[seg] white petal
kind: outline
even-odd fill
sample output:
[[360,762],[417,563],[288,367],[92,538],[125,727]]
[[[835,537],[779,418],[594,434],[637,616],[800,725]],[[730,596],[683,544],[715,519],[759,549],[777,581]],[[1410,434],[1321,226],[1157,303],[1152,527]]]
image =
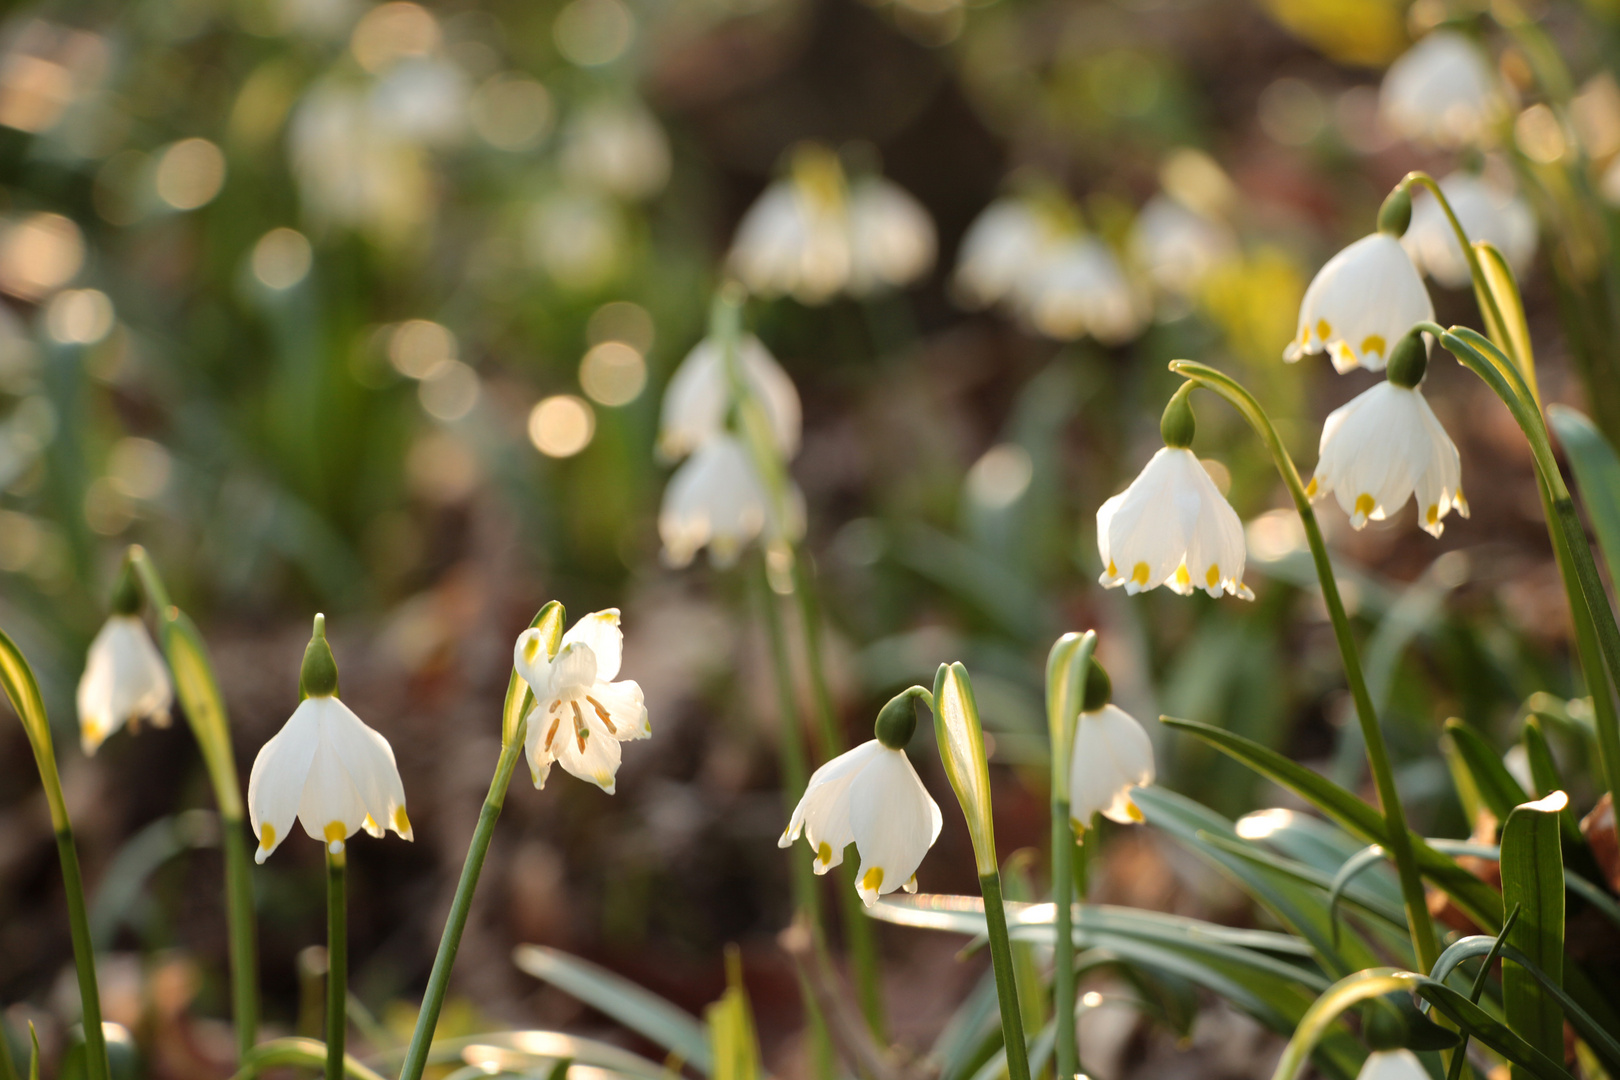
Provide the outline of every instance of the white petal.
[[1380,113],[1386,125],[1402,136],[1454,147],[1483,140],[1490,132],[1490,127],[1501,119],[1509,106],[1501,86],[1480,49],[1463,34],[1442,28],[1431,32],[1390,66],[1380,90]]
[[254,857],[259,864],[286,838],[297,815],[303,792],[320,739],[319,723],[310,699],[305,699],[279,732],[260,748],[251,770],[247,798],[251,826],[260,843]]
[[514,668],[529,686],[537,699],[549,692],[552,660],[548,652],[542,633],[538,628],[530,627],[521,634],[514,645]]
[[1119,344],[1137,335],[1146,322],[1142,306],[1111,249],[1095,237],[1088,236],[1069,240],[1055,248],[1043,264],[1032,272],[1022,291],[1022,307],[1035,328],[1047,336],[1068,341],[1089,334],[1105,344]]
[[616,773],[621,761],[620,742],[610,734],[586,702],[565,702],[563,720],[553,748],[558,762],[568,772],[578,778],[595,784],[608,794],[614,794],[616,787]]
[[1161,194],[1153,197],[1133,222],[1129,246],[1131,256],[1160,288],[1168,292],[1186,295],[1193,293],[1213,269],[1233,258],[1238,250],[1236,239],[1228,226],[1189,208],[1171,197]]
[[529,712],[526,725],[525,748],[531,771],[531,779],[536,789],[542,789],[549,775],[551,765],[556,759],[561,740],[567,733],[563,724],[562,709],[552,712],[545,703],[534,706]]
[[333,697],[307,699],[317,703],[317,714],[325,737],[331,744],[360,797],[370,821],[365,823],[368,833],[379,836],[389,827],[406,840],[413,839],[413,830],[405,810],[405,796],[394,754],[386,738],[368,726],[340,699]]
[[769,515],[766,492],[744,447],[733,436],[723,435],[710,439],[677,470],[666,488],[658,524],[667,562],[676,567],[687,565],[697,551],[708,545],[712,562],[722,567],[731,564],[743,548],[763,532]]
[[[706,338],[693,348],[669,382],[664,398],[659,445],[662,456],[671,460],[683,457],[724,431],[726,413],[732,394],[722,352],[715,340]],[[763,408],[779,449],[789,459],[798,451],[801,426],[801,409],[798,395],[788,375],[755,336],[746,334],[738,343],[738,356],[747,384]]]
[[1084,826],[1095,812],[1123,824],[1142,820],[1130,798],[1131,789],[1152,783],[1155,773],[1151,740],[1138,722],[1117,707],[1109,705],[1098,711],[1082,714],[1077,724],[1071,759],[1070,788],[1071,815]]
[[369,815],[360,794],[332,743],[322,730],[299,801],[298,818],[307,835],[315,839],[328,842],[339,839],[347,839],[364,826]]
[[550,688],[547,694],[554,698],[581,696],[597,682],[598,663],[595,653],[587,644],[577,641],[562,646],[552,667]]
[[1456,493],[1461,466],[1455,449],[1419,391],[1384,382],[1376,385],[1331,414],[1324,428],[1314,482],[1316,495],[1332,492],[1356,529],[1397,512],[1416,491],[1421,524],[1436,535]]
[[622,661],[623,635],[619,625],[620,613],[616,607],[588,614],[579,621],[562,637],[561,648],[577,643],[588,646],[595,659],[594,681],[611,682],[616,678]]
[[1428,1074],[1415,1054],[1411,1050],[1401,1049],[1393,1051],[1374,1051],[1367,1056],[1357,1076],[1357,1080],[1426,1080]]
[[132,615],[111,615],[91,643],[77,695],[81,742],[87,754],[93,754],[105,738],[132,720],[149,720],[158,726],[167,726],[173,692],[167,668],[140,618]]
[[1296,360],[1300,355],[1328,351],[1336,368],[1342,372],[1358,366],[1382,370],[1394,345],[1419,322],[1433,320],[1433,305],[1418,271],[1398,239],[1377,232],[1346,247],[1321,268],[1307,290],[1301,306],[1296,336],[1284,356]]
[[826,762],[813,773],[787,827],[778,841],[780,847],[788,847],[804,831],[815,856],[814,870],[823,873],[842,862],[845,847],[854,839],[850,818],[849,787],[854,778],[885,748],[874,738]]
[[611,724],[608,732],[619,741],[640,740],[651,736],[651,727],[643,693],[638,683],[631,679],[610,683],[599,681],[590,690],[588,700],[600,706]]
[[966,307],[982,308],[1011,296],[1034,267],[1043,262],[1052,241],[1049,231],[1036,213],[1019,198],[1004,198],[990,204],[970,226],[962,241],[953,283],[954,292]]
[[848,207],[850,239],[850,292],[859,295],[886,287],[903,286],[921,276],[932,266],[936,252],[936,235],[932,220],[921,203],[893,182],[877,177],[868,177],[854,183],[850,191]]
[[861,863],[857,876],[857,890],[868,907],[882,894],[903,887],[910,881],[937,836],[938,823],[943,819],[903,751],[882,748],[850,782],[849,818]]

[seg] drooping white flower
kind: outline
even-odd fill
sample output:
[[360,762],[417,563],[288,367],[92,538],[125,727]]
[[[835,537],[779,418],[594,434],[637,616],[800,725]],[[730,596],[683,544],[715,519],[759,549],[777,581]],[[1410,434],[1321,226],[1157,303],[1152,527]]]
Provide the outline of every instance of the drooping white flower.
[[972,223],[963,238],[953,278],[953,292],[964,306],[977,309],[1011,299],[1030,275],[1032,269],[1044,263],[1055,240],[1050,225],[1027,200],[1016,197],[1003,197],[991,203]]
[[689,564],[696,552],[707,545],[713,566],[730,566],[744,547],[763,534],[769,539],[799,539],[805,526],[802,499],[796,488],[791,488],[786,522],[773,523],[769,494],[744,445],[732,434],[718,434],[705,441],[675,472],[665,490],[658,522],[666,563],[677,568]]
[[1416,323],[1434,319],[1433,305],[1421,277],[1398,238],[1379,231],[1356,241],[1341,251],[1319,270],[1306,292],[1301,305],[1296,336],[1286,349],[1283,358],[1291,363],[1304,355],[1327,351],[1336,369],[1342,373],[1358,366],[1380,371],[1387,362],[1392,348]]
[[1162,194],[1154,197],[1145,205],[1133,224],[1129,242],[1129,251],[1136,263],[1159,288],[1173,294],[1188,295],[1195,291],[1212,269],[1234,257],[1238,250],[1236,238],[1225,223],[1189,208],[1178,200]]
[[[659,444],[660,454],[669,461],[684,457],[723,431],[732,390],[723,352],[718,341],[707,337],[692,349],[670,380],[663,402]],[[800,399],[790,378],[756,336],[749,334],[737,341],[737,358],[746,384],[761,405],[783,459],[791,458],[798,451],[801,423]]]
[[562,637],[557,654],[551,657],[538,629],[525,630],[514,646],[514,666],[533,692],[537,703],[528,716],[525,747],[535,787],[543,787],[554,761],[569,773],[613,795],[621,756],[620,742],[649,738],[652,732],[641,688],[634,680],[615,681],[622,661],[623,641],[618,609],[608,609],[585,616]]
[[1088,334],[1105,344],[1119,344],[1139,334],[1145,323],[1147,314],[1113,251],[1102,240],[1090,235],[1073,237],[1057,244],[1020,289],[1022,307],[1031,324],[1043,334],[1061,340],[1073,340]]
[[248,789],[248,806],[252,828],[260,843],[254,858],[261,864],[282,843],[296,818],[310,837],[326,842],[335,853],[346,839],[361,829],[378,838],[389,828],[408,841],[415,836],[407,815],[403,787],[389,741],[366,724],[336,696],[336,668],[325,642],[323,618],[317,615],[316,633],[305,655],[301,685],[308,694],[279,732],[261,747],[252,767]]
[[1214,597],[1224,592],[1252,600],[1253,594],[1242,582],[1246,551],[1242,523],[1191,449],[1167,446],[1158,451],[1128,488],[1104,502],[1097,512],[1098,550],[1105,568],[1099,580],[1106,587],[1124,586],[1130,595],[1162,585],[1187,596],[1200,587]]
[[796,176],[777,181],[769,186],[740,222],[729,256],[730,268],[750,291],[765,298],[788,294],[806,304],[824,303],[848,283],[852,259],[840,172],[836,184],[805,181]]
[[1429,1075],[1413,1051],[1404,1048],[1392,1051],[1372,1051],[1366,1058],[1355,1080],[1423,1080]]
[[562,165],[566,174],[584,184],[598,186],[623,199],[638,200],[654,196],[667,185],[671,169],[671,153],[668,138],[659,122],[640,101],[632,100],[602,100],[589,105],[569,124],[563,138]]
[[814,853],[814,871],[819,875],[842,863],[846,846],[853,841],[861,860],[855,884],[862,900],[871,907],[881,895],[899,889],[916,892],[915,873],[921,861],[938,837],[943,817],[902,749],[892,749],[875,738],[831,760],[816,770],[778,843],[787,849],[803,831]]
[[1119,823],[1141,822],[1144,817],[1131,798],[1132,790],[1152,783],[1156,774],[1152,745],[1147,733],[1135,719],[1113,704],[1105,704],[1100,708],[1079,713],[1072,748],[1069,797],[1071,814],[1079,829],[1085,829],[1095,812]]
[[1454,508],[1466,518],[1469,510],[1460,490],[1460,458],[1456,448],[1417,387],[1407,387],[1386,379],[1330,414],[1323,427],[1317,467],[1306,492],[1314,498],[1332,493],[1358,531],[1370,520],[1382,520],[1416,494],[1420,525],[1437,538],[1444,529],[1443,518]]
[[1403,137],[1450,147],[1477,144],[1488,140],[1492,127],[1504,118],[1509,104],[1501,85],[1478,46],[1458,31],[1439,29],[1426,36],[1393,63],[1386,74],[1380,92],[1380,115],[1390,130]]
[[[1536,248],[1536,223],[1531,209],[1521,197],[1474,174],[1459,171],[1441,180],[1439,184],[1470,241],[1490,241],[1502,254],[1517,275],[1528,264]],[[1469,265],[1445,212],[1431,193],[1424,189],[1414,197],[1411,225],[1401,241],[1416,266],[1442,284],[1456,289],[1471,283]]]
[[860,177],[851,186],[848,203],[848,226],[850,238],[850,274],[848,290],[857,296],[908,284],[930,270],[935,258],[937,241],[933,221],[921,203],[897,185],[879,176]]
[[114,613],[92,641],[77,692],[81,744],[86,754],[92,756],[106,738],[128,723],[132,728],[143,720],[161,728],[169,725],[173,691],[167,668],[139,615]]

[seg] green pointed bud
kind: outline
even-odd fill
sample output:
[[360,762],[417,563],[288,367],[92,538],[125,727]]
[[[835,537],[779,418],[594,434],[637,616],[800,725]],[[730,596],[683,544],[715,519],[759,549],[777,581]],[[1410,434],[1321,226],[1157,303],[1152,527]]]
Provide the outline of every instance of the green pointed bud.
[[1082,712],[1096,712],[1111,702],[1111,680],[1105,670],[1093,657],[1090,662],[1086,677],[1086,682],[1082,705]]
[[1392,352],[1386,368],[1386,376],[1391,383],[1410,389],[1418,386],[1425,376],[1428,362],[1428,351],[1421,331],[1414,330],[1401,338]]
[[874,737],[888,749],[903,750],[908,745],[915,731],[917,721],[915,707],[916,698],[931,697],[929,691],[919,686],[912,686],[892,698],[880,711],[874,726]]
[[1194,384],[1189,380],[1179,388],[1167,404],[1161,418],[1161,434],[1166,447],[1189,448],[1194,441],[1196,425],[1189,399]]
[[936,675],[933,693],[936,741],[945,771],[964,814],[975,855],[976,868],[981,878],[997,875],[999,868],[995,848],[987,757],[981,721],[966,668],[959,663],[941,664]]
[[1404,182],[1395,188],[1385,200],[1380,209],[1377,221],[1378,232],[1397,238],[1403,236],[1409,226],[1412,212],[1411,196]]
[[111,598],[111,609],[113,614],[125,616],[135,615],[140,612],[143,598],[136,572],[133,564],[126,560],[122,568]]
[[326,638],[324,614],[316,614],[314,619],[312,636],[306,648],[300,671],[300,697],[338,696],[338,673],[336,663]]

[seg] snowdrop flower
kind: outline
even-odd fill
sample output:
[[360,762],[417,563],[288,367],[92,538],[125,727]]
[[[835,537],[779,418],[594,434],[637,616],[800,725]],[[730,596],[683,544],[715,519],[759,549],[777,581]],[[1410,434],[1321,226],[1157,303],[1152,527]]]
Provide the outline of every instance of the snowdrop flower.
[[974,221],[963,238],[952,284],[958,301],[968,308],[982,308],[1012,298],[1029,275],[1031,269],[1045,261],[1056,239],[1051,225],[1036,208],[1023,198],[1005,197],[992,202]]
[[922,275],[934,264],[937,242],[933,221],[921,203],[894,183],[879,177],[865,177],[852,184],[848,202],[848,226],[851,244],[849,291],[856,296],[908,284]]
[[825,763],[814,772],[778,843],[787,849],[803,832],[814,853],[814,873],[823,874],[842,863],[847,845],[854,842],[861,861],[856,880],[857,891],[867,906],[873,906],[881,895],[899,889],[916,892],[915,872],[942,829],[942,813],[921,782],[904,751],[916,725],[913,699],[921,689],[914,687],[893,698],[880,713],[875,726],[875,738]]
[[1454,508],[1465,518],[1469,511],[1460,489],[1460,456],[1419,389],[1427,364],[1427,346],[1416,331],[1400,340],[1385,380],[1330,414],[1324,425],[1316,469],[1306,493],[1314,499],[1333,493],[1358,531],[1370,520],[1382,520],[1416,494],[1421,527],[1438,538],[1444,530],[1443,518]]
[[1097,540],[1104,571],[1098,581],[1109,588],[1123,585],[1131,596],[1162,584],[1183,595],[1191,595],[1195,588],[1203,588],[1212,598],[1225,592],[1250,600],[1254,594],[1241,582],[1246,558],[1245,536],[1241,521],[1190,448],[1194,432],[1193,414],[1185,399],[1191,384],[1186,385],[1171,399],[1160,425],[1166,446],[1159,450],[1125,491],[1105,501],[1097,512]]
[[1327,351],[1336,369],[1342,373],[1359,366],[1376,371],[1385,367],[1390,350],[1417,322],[1433,320],[1435,310],[1419,273],[1399,239],[1410,220],[1410,198],[1403,189],[1396,190],[1380,213],[1380,230],[1346,247],[1321,268],[1307,289],[1301,305],[1296,336],[1286,349],[1283,358],[1292,363],[1304,355]]
[[1509,105],[1498,80],[1478,47],[1464,35],[1451,29],[1431,32],[1390,66],[1380,90],[1380,115],[1389,129],[1402,137],[1452,147],[1481,143],[1489,137],[1492,127],[1505,117]]
[[1230,229],[1222,222],[1193,210],[1174,198],[1162,194],[1154,197],[1145,205],[1133,224],[1128,248],[1133,259],[1159,288],[1167,292],[1186,296],[1194,292],[1211,270],[1234,257],[1237,252],[1237,242]]
[[1367,1056],[1355,1080],[1422,1080],[1429,1075],[1417,1057],[1411,1050],[1399,1049],[1392,1051],[1374,1051]]
[[1021,289],[1024,310],[1032,325],[1043,334],[1061,340],[1071,340],[1089,334],[1104,344],[1120,344],[1139,334],[1146,320],[1141,304],[1111,248],[1094,236],[1079,236],[1058,244]]
[[160,727],[169,726],[173,689],[167,668],[139,616],[140,592],[127,571],[115,595],[114,610],[92,642],[76,696],[82,748],[87,755],[93,755],[106,738],[128,723],[133,731],[142,719]]
[[543,788],[553,762],[560,763],[565,771],[613,795],[621,756],[620,742],[650,738],[651,730],[642,690],[634,680],[617,681],[624,643],[617,609],[606,609],[583,617],[562,637],[556,656],[549,655],[540,630],[531,627],[518,638],[514,648],[514,666],[533,692],[537,703],[528,716],[525,746],[534,786]]
[[[1535,220],[1527,203],[1518,195],[1494,185],[1481,176],[1459,171],[1438,182],[1470,241],[1488,241],[1498,249],[1516,274],[1522,271],[1534,253],[1537,238]],[[1425,189],[1414,198],[1412,223],[1402,242],[1415,266],[1442,284],[1456,289],[1471,283],[1470,267],[1451,225],[1438,201]]]
[[334,854],[341,852],[343,843],[359,829],[379,838],[387,827],[408,841],[415,836],[406,812],[404,792],[392,749],[384,737],[363,723],[338,697],[337,669],[325,636],[324,616],[317,614],[301,668],[300,689],[306,695],[282,729],[261,748],[251,770],[248,791],[249,820],[260,843],[254,857],[261,865],[286,837],[296,817],[310,837],[324,841]]
[[750,291],[765,298],[788,294],[806,304],[821,304],[843,289],[850,276],[852,255],[847,221],[845,180],[836,156],[824,147],[805,145],[795,151],[791,175],[771,184],[741,220],[729,257],[730,268]]
[[1077,833],[1083,833],[1096,813],[1121,824],[1143,821],[1143,814],[1131,799],[1133,789],[1151,784],[1156,776],[1152,744],[1144,728],[1127,713],[1110,703],[1111,683],[1105,671],[1093,660],[1088,671],[1084,696],[1074,735],[1070,774],[1070,797],[1071,823]]
[[[670,380],[663,402],[658,448],[665,460],[678,460],[723,432],[732,391],[723,351],[717,339],[707,337],[692,349]],[[745,383],[762,407],[777,446],[786,460],[798,452],[801,424],[800,401],[792,381],[757,337],[747,334],[737,342],[737,357]]]
[[733,434],[718,434],[706,441],[675,473],[665,491],[658,522],[666,563],[677,568],[688,565],[698,550],[708,546],[712,565],[723,568],[732,565],[743,548],[757,538],[797,540],[805,527],[802,496],[791,487],[786,522],[773,523],[769,495],[743,443]]

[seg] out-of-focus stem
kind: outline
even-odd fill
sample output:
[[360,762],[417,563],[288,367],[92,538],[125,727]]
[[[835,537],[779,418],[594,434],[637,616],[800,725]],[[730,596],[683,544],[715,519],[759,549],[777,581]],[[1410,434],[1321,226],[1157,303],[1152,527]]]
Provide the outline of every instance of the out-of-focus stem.
[[1365,679],[1350,624],[1341,599],[1327,549],[1299,473],[1267,414],[1243,386],[1219,371],[1194,362],[1179,360],[1171,362],[1171,370],[1212,390],[1236,407],[1264,442],[1291,494],[1305,531],[1355,706],[1389,839],[1388,845],[1397,867],[1410,936],[1420,971],[1431,970],[1440,953],[1387,748]]
[[328,944],[327,949],[328,966],[326,1010],[326,1053],[325,1080],[343,1080],[347,1020],[346,867],[346,850],[342,840],[326,843]]
[[1047,701],[1051,754],[1051,880],[1055,916],[1053,998],[1056,1080],[1070,1080],[1080,1070],[1075,1019],[1076,997],[1075,959],[1072,924],[1075,889],[1074,861],[1075,839],[1071,818],[1069,775],[1075,727],[1083,697],[1086,674],[1095,648],[1096,634],[1088,632],[1084,637],[1066,636],[1052,650],[1047,673]]

